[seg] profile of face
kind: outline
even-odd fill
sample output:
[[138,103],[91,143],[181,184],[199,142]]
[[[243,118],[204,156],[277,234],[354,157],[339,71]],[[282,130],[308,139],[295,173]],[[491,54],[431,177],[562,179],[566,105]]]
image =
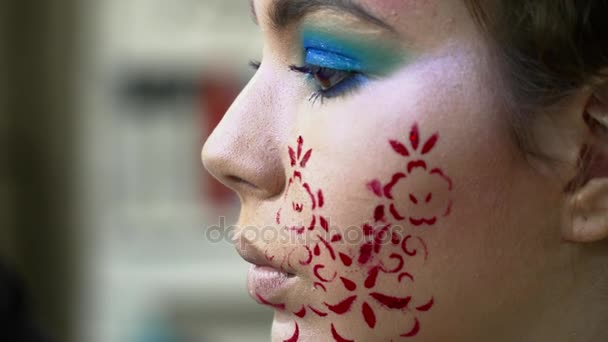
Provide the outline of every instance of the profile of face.
[[276,311],[271,333],[274,341],[522,341],[536,333],[531,322],[551,322],[571,296],[573,280],[567,275],[574,247],[564,243],[562,230],[566,199],[565,186],[576,174],[574,167],[580,148],[580,133],[561,134],[564,125],[581,126],[559,112],[550,123],[540,121],[530,128],[535,131],[539,148],[560,142],[560,151],[543,150],[570,162],[548,168],[525,157],[513,137],[511,115],[502,103],[504,91],[485,40],[463,1],[416,0],[302,1],[253,0],[252,7],[264,38],[263,59],[256,73],[202,149],[204,163],[213,175],[237,192],[242,204],[236,248],[252,265],[248,285],[252,298]]

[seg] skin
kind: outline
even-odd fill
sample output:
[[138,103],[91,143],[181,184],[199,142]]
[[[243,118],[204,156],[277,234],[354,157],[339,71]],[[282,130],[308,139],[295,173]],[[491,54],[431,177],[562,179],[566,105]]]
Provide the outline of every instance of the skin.
[[[239,227],[271,227],[279,233],[286,226],[306,225],[312,214],[330,220],[333,234],[374,222],[375,207],[392,202],[369,189],[375,180],[384,185],[411,160],[419,158],[448,175],[453,187],[419,168],[392,189],[401,212],[418,218],[438,215],[437,223],[417,227],[386,214],[386,220],[403,236],[410,234],[426,244],[427,259],[419,242],[410,246],[419,250],[416,258],[405,255],[403,250],[388,244],[368,264],[356,263],[348,268],[324,249],[311,265],[300,265],[313,241],[263,241],[238,232],[237,249],[247,260],[265,254],[274,266],[294,275],[292,287],[272,302],[284,304],[285,308],[274,308],[273,341],[289,340],[297,323],[300,341],[332,341],[332,327],[343,337],[360,341],[600,341],[607,335],[604,304],[598,300],[606,277],[605,217],[597,210],[608,198],[603,166],[594,181],[572,193],[563,192],[566,185],[580,173],[577,164],[581,147],[592,139],[581,115],[594,91],[583,88],[551,110],[551,117],[540,115],[526,124],[544,158],[534,159],[521,150],[512,135],[512,115],[502,103],[504,90],[486,43],[462,1],[358,1],[396,30],[391,33],[338,11],[324,9],[278,31],[267,20],[272,0],[255,0],[254,4],[265,43],[262,65],[206,143],[202,159],[211,173],[238,193],[242,203]],[[314,27],[340,35],[354,35],[362,41],[380,41],[404,57],[398,66],[344,96],[314,103],[310,102],[311,84],[302,75],[290,71],[288,66],[302,63],[301,27]],[[309,202],[301,214],[291,210],[293,202],[306,204],[309,198],[302,188],[288,186],[294,171],[287,148],[297,149],[298,136],[303,138],[303,152],[311,151],[310,158],[300,172],[313,191],[322,190],[325,206],[312,210]],[[370,290],[362,286],[374,264],[388,265],[392,252],[402,255],[415,281],[405,285],[386,273]],[[407,310],[393,310],[372,299],[367,300],[378,321],[373,329],[366,325],[360,309],[370,292],[412,297]],[[349,312],[321,317],[310,312],[302,319],[293,313],[309,304],[329,312],[324,303],[337,303],[350,296],[358,296]],[[358,284],[356,291],[348,291],[337,281],[325,283],[326,291],[315,288],[314,264],[324,265],[324,275],[342,274]],[[364,241],[331,244],[336,249],[357,258]],[[408,139],[414,125],[418,127],[421,141],[417,153]],[[400,141],[412,155],[407,158],[396,152],[390,141]],[[421,148],[435,133],[438,139],[431,152],[421,155]],[[434,194],[430,205],[414,205],[409,196],[415,194],[420,203],[430,191]],[[398,335],[411,330],[417,319],[421,330],[408,339]],[[432,309],[422,312],[415,309],[433,299]],[[302,236],[310,238],[322,230],[318,227]],[[597,105],[597,116],[607,113],[605,106]],[[590,224],[583,216],[597,219],[598,225]],[[452,203],[449,214],[444,216],[448,203]],[[275,219],[280,208],[281,224]]]

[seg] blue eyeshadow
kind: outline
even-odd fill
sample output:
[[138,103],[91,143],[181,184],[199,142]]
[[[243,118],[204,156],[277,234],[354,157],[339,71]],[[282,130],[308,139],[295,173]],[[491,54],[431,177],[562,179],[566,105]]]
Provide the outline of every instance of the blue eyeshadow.
[[339,70],[360,72],[378,75],[386,74],[395,68],[404,61],[404,54],[382,42],[366,40],[359,37],[351,36],[344,34],[335,34],[328,31],[310,27],[304,27],[301,33],[302,46],[306,63]]
[[316,65],[328,68],[347,71],[359,71],[363,68],[361,62],[357,60],[334,52],[316,49],[317,48],[306,48],[305,62],[308,64]]

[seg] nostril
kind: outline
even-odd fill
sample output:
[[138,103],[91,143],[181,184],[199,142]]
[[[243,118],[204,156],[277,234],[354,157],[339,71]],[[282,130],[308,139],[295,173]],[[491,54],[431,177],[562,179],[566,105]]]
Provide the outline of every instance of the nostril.
[[237,186],[243,186],[252,188],[257,189],[258,187],[252,183],[240,177],[232,175],[228,175],[224,177],[228,183]]

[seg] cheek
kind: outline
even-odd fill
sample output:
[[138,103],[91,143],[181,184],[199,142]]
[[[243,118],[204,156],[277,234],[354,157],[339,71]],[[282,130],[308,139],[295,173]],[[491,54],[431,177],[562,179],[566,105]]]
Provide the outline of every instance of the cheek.
[[[471,184],[492,184],[493,179],[509,172],[504,166],[509,158],[507,131],[500,121],[489,118],[494,108],[475,99],[484,97],[483,92],[464,94],[454,89],[475,87],[438,79],[428,79],[429,71],[423,71],[427,78],[424,82],[398,82],[418,86],[402,90],[407,96],[395,93],[380,104],[377,96],[360,96],[361,102],[333,113],[306,117],[298,123],[298,129],[304,136],[293,141],[285,152],[289,179],[285,195],[279,202],[275,219],[282,229],[300,238],[295,245],[285,245],[283,250],[286,267],[294,267],[315,292],[296,297],[287,309],[295,321],[296,333],[311,319],[322,320],[327,335],[337,340],[357,336],[384,336],[395,339],[417,336],[424,330],[425,319],[440,301],[447,295],[430,276],[439,270],[430,270],[443,251],[437,248],[437,236],[450,236],[456,225],[468,223],[452,219],[464,203],[488,190]],[[354,321],[357,328],[347,329]]]
[[[280,227],[292,235],[301,237],[299,243],[285,252],[286,267],[296,269],[311,285],[318,295],[299,299],[288,309],[301,320],[312,317],[327,320],[332,336],[341,336],[339,330],[342,321],[361,322],[362,335],[377,333],[395,338],[416,336],[420,331],[422,318],[434,305],[435,300],[432,294],[418,294],[415,288],[418,271],[423,268],[431,252],[421,233],[432,228],[449,215],[451,210],[453,184],[451,178],[428,158],[434,151],[440,140],[438,132],[422,132],[415,123],[403,138],[384,139],[384,156],[395,161],[386,164],[374,175],[367,169],[350,172],[346,168],[331,178],[312,172],[337,163],[323,162],[323,157],[328,158],[323,149],[308,149],[302,136],[286,150],[291,169],[286,191],[275,218]],[[403,324],[393,324],[396,320],[402,320]]]

